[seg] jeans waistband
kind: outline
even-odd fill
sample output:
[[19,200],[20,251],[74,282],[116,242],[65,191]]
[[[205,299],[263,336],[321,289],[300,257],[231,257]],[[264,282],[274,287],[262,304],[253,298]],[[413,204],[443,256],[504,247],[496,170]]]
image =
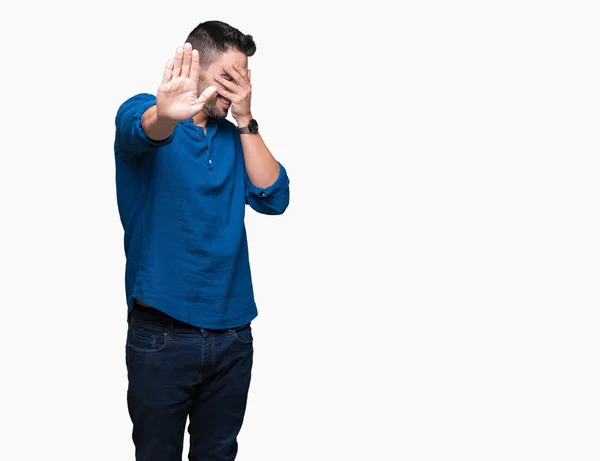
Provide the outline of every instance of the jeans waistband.
[[199,331],[200,328],[176,319],[155,308],[141,305],[134,299],[132,310],[129,314],[128,321],[139,324],[162,329],[166,329],[174,331]]

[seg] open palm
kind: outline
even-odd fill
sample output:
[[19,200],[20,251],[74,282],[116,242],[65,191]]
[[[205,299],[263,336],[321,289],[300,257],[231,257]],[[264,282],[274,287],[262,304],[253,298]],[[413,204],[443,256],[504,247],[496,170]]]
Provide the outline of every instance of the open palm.
[[200,72],[199,54],[197,50],[192,50],[191,44],[185,43],[184,47],[177,49],[175,59],[169,59],[165,68],[162,81],[158,89],[156,99],[157,113],[159,117],[176,121],[183,121],[193,117],[200,112],[207,101],[216,91],[216,86],[209,86],[198,96],[198,84]]

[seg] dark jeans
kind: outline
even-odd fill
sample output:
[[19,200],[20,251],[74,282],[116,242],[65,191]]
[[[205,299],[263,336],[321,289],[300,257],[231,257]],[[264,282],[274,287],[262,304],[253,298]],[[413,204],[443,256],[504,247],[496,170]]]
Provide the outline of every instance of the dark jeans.
[[129,384],[127,394],[128,409],[133,425],[133,437],[137,461],[181,461],[186,420],[189,415],[190,452],[189,461],[230,461],[235,459],[237,451],[237,437],[243,422],[251,376],[253,356],[252,334],[250,324],[229,330],[205,330],[175,320],[158,311],[135,304],[130,315],[126,351],[126,360]]

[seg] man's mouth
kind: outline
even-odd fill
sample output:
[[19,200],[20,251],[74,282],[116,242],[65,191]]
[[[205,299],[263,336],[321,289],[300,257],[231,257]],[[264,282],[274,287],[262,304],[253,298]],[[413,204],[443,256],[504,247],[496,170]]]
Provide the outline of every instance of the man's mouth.
[[217,98],[221,103],[227,107],[229,107],[231,105],[231,101],[219,95]]

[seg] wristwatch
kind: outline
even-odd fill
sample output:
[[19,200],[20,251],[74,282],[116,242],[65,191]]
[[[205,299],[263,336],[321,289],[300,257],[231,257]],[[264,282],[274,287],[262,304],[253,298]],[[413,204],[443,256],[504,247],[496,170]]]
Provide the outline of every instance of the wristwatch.
[[251,119],[246,127],[238,127],[238,132],[241,134],[248,134],[246,133],[257,134],[258,132],[258,123],[255,119]]

